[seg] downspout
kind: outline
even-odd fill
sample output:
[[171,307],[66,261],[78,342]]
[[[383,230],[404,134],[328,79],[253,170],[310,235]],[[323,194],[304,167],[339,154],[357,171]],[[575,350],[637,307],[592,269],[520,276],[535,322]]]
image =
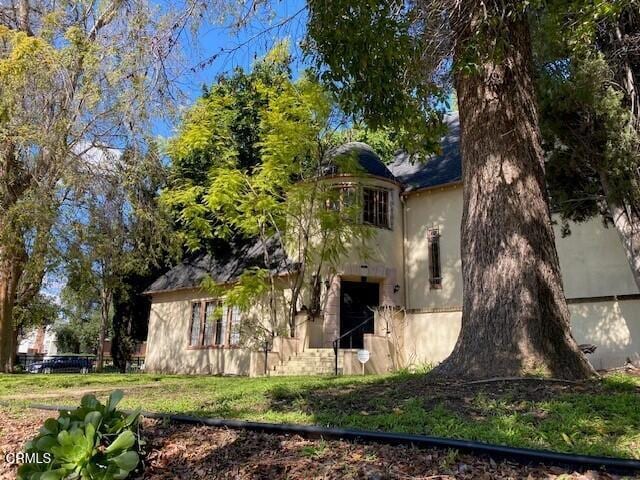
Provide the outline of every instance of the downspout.
[[409,308],[409,297],[408,288],[406,258],[407,245],[406,225],[407,221],[406,206],[406,198],[401,191],[400,196],[402,211],[402,270],[404,287],[403,290],[403,294],[404,306],[405,310]]

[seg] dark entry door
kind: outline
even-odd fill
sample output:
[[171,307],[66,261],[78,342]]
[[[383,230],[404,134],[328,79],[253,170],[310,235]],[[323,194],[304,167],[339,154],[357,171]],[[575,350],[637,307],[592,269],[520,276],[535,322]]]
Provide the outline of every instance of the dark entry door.
[[341,290],[340,305],[340,334],[341,336],[354,329],[352,333],[341,339],[340,348],[357,348],[359,349],[363,347],[363,333],[374,333],[374,312],[368,307],[374,307],[379,305],[379,285],[375,283],[342,281],[340,286]]

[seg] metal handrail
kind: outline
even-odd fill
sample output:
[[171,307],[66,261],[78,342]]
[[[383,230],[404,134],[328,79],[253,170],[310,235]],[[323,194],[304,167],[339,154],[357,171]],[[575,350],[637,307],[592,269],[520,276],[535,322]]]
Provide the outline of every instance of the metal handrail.
[[273,344],[271,343],[271,349],[269,343],[274,341],[275,337],[275,331],[270,330],[262,325],[258,325],[262,330],[268,334],[272,338],[266,337],[265,338],[263,343],[264,347],[264,373],[266,377],[268,374],[268,357],[269,351],[273,348]]
[[338,355],[340,340],[350,335],[371,321],[373,318],[369,317],[355,327],[354,327],[340,336],[336,338],[333,342],[333,346],[335,357],[335,361],[334,372],[337,377],[338,373]]

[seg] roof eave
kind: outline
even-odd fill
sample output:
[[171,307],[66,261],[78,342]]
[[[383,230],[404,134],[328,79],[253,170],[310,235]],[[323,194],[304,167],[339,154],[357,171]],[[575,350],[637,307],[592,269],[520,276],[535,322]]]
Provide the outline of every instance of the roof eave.
[[337,179],[352,178],[363,179],[361,178],[382,180],[397,186],[402,187],[404,184],[398,180],[382,176],[371,174],[366,172],[361,174],[348,173],[344,173],[334,174],[318,177],[317,176],[318,180],[328,180]]
[[[187,287],[181,287],[171,288],[160,290],[147,290],[142,292],[142,295],[147,296],[152,296],[156,294],[176,292],[180,291],[195,290],[205,290],[200,286],[189,286]],[[232,285],[237,282],[230,281],[228,282],[217,283],[216,285],[224,287]],[[288,276],[292,273],[289,272],[277,273],[276,277],[280,277],[280,278]]]
[[455,186],[462,185],[462,180],[457,180],[441,184],[433,185],[424,187],[420,187],[413,189],[409,189],[405,188],[401,193],[402,196],[407,196],[411,194],[423,192],[442,188],[446,188]]

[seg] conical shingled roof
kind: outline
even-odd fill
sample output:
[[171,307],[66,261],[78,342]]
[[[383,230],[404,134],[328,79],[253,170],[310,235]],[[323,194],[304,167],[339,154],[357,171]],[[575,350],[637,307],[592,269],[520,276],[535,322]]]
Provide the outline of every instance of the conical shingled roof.
[[323,175],[333,175],[343,173],[354,173],[341,171],[342,170],[337,160],[351,157],[352,155],[363,174],[367,174],[391,180],[395,180],[394,176],[377,154],[368,144],[361,142],[348,142],[329,151],[327,155],[327,159],[326,164],[323,170]]

